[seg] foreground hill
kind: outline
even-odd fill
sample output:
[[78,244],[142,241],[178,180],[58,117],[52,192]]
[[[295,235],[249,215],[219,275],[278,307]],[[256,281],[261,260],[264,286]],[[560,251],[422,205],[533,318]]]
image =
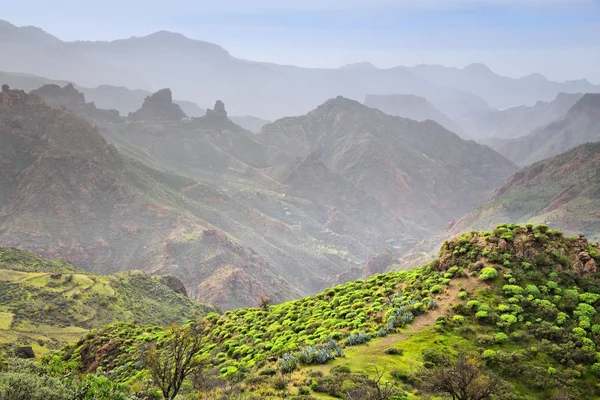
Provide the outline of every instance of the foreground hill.
[[503,141],[490,141],[490,146],[519,165],[528,165],[540,160],[562,153],[582,143],[600,141],[600,94],[587,93],[576,104],[571,107],[564,118],[549,124],[521,137]]
[[487,203],[454,223],[446,234],[448,237],[472,229],[489,229],[503,221],[546,223],[563,230],[570,234],[583,233],[595,240],[600,239],[600,156],[600,143],[588,143],[579,146],[563,154],[538,162],[511,175]]
[[396,216],[430,231],[441,229],[450,220],[480,203],[516,168],[512,163],[487,147],[463,139],[432,121],[420,122],[387,115],[353,100],[338,97],[330,100],[304,116],[281,119],[265,126],[258,135],[262,141],[278,148],[291,159],[306,157],[312,153],[319,153],[316,157],[330,171],[375,198],[381,205],[392,210]]
[[153,277],[138,271],[133,271],[103,276],[90,274],[66,262],[44,259],[27,252],[12,248],[0,248],[0,344],[31,345],[36,353],[43,353],[58,348],[76,339],[89,330],[118,322],[128,322],[149,325],[168,325],[174,323],[183,323],[192,318],[198,318],[212,311],[211,307],[189,300],[180,281],[172,277]]
[[[466,352],[485,374],[497,374],[503,383],[495,386],[501,399],[585,399],[599,396],[596,380],[600,370],[597,360],[600,291],[596,283],[600,251],[598,243],[590,243],[583,237],[566,237],[544,225],[523,227],[512,224],[499,226],[491,232],[472,232],[447,241],[441,249],[437,260],[428,266],[405,272],[392,272],[330,288],[314,296],[278,305],[229,311],[222,315],[209,314],[203,322],[205,332],[202,353],[208,361],[203,370],[202,379],[184,389],[185,395],[234,397],[243,392],[251,398],[279,398],[297,394],[352,399],[359,389],[395,388],[394,395],[400,398],[418,399],[427,398],[430,388],[421,378],[452,363],[457,354]],[[138,381],[145,378],[136,361],[145,345],[164,339],[165,333],[157,330],[121,324],[95,331],[63,350],[62,360],[76,364],[75,371],[108,375],[139,388]],[[381,398],[367,396],[369,389],[360,398]]]

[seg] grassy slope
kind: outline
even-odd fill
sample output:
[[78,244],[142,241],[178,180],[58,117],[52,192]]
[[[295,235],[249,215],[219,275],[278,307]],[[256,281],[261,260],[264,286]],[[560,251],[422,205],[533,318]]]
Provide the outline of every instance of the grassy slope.
[[[360,331],[368,333],[373,339],[360,346],[345,345],[345,356],[324,365],[305,365],[292,376],[292,394],[297,386],[315,384],[314,371],[329,372],[333,366],[346,365],[355,373],[372,373],[372,364],[388,370],[402,370],[408,374],[423,366],[423,349],[437,349],[444,354],[456,354],[460,351],[486,352],[486,366],[514,385],[518,398],[538,398],[549,395],[559,387],[571,387],[575,399],[598,390],[591,369],[596,360],[595,346],[600,345],[600,319],[597,305],[600,293],[594,268],[582,277],[583,259],[588,268],[600,261],[598,244],[590,244],[583,238],[566,238],[544,226],[524,227],[511,225],[498,227],[494,232],[474,232],[446,242],[437,261],[428,266],[410,271],[389,273],[335,287],[317,295],[271,307],[268,311],[256,309],[238,309],[221,315],[211,314],[207,318],[213,326],[205,352],[211,356],[219,375],[232,377],[244,372],[260,380],[246,380],[247,389],[264,397],[279,395],[260,372],[278,365],[267,358],[288,353],[295,354],[307,345],[318,345],[334,338],[343,343],[350,333]],[[161,336],[161,332],[120,325],[95,332],[65,350],[62,357],[79,363],[81,369],[89,370],[91,366],[102,365],[105,371],[115,370],[120,380],[135,380],[140,371],[134,366],[140,344]],[[97,359],[96,350],[115,339],[130,343],[128,352],[115,351],[105,357]],[[483,268],[494,268],[498,277],[485,281],[479,277]],[[592,306],[589,322],[581,319],[582,302]],[[403,355],[389,356],[383,351],[391,346],[405,351]],[[400,322],[409,311],[416,317],[412,323]],[[401,383],[408,394],[415,390],[410,384]],[[417,391],[409,397],[419,399]]]
[[151,325],[164,325],[172,323],[181,323],[191,318],[196,318],[213,310],[207,306],[191,301],[160,283],[157,278],[135,271],[103,276],[87,274],[66,262],[44,259],[27,252],[10,248],[0,248],[0,343],[28,344],[33,346],[37,353],[43,353],[76,340],[91,329],[120,321],[126,321]]

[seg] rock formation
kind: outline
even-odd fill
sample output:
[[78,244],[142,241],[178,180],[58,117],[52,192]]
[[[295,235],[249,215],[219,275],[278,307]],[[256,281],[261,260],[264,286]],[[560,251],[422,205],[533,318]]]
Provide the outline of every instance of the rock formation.
[[207,109],[206,112],[206,116],[209,117],[217,118],[222,119],[227,119],[227,111],[225,110],[225,106],[223,102],[221,100],[217,100],[216,102],[213,110]]
[[128,119],[133,121],[148,120],[171,120],[176,121],[186,117],[186,115],[177,104],[173,103],[171,89],[166,88],[146,97],[140,109],[134,112],[129,114]]

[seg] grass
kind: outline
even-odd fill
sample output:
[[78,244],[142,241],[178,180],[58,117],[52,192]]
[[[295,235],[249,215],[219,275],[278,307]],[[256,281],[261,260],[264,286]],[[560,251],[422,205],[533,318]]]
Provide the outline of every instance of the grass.
[[26,252],[14,249],[0,248],[0,342],[37,346],[38,353],[44,354],[74,341],[92,329],[120,321],[152,325],[167,325],[173,323],[183,323],[192,318],[198,318],[213,309],[202,304],[194,302],[181,295],[177,294],[153,277],[141,272],[134,271],[112,275],[101,276],[86,274],[67,263],[45,260]]

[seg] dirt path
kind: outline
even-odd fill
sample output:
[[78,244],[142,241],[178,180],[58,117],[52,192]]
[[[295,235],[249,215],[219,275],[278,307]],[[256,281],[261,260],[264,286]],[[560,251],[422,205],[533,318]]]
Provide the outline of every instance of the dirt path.
[[[460,278],[451,280],[451,285],[446,287],[446,291],[435,297],[438,306],[435,310],[429,311],[425,314],[416,318],[414,322],[407,327],[406,332],[416,332],[428,327],[434,326],[437,318],[451,310],[453,304],[458,303],[458,293],[463,289],[468,292],[472,292],[484,288],[485,284],[476,278]],[[462,285],[458,286],[460,282]]]

